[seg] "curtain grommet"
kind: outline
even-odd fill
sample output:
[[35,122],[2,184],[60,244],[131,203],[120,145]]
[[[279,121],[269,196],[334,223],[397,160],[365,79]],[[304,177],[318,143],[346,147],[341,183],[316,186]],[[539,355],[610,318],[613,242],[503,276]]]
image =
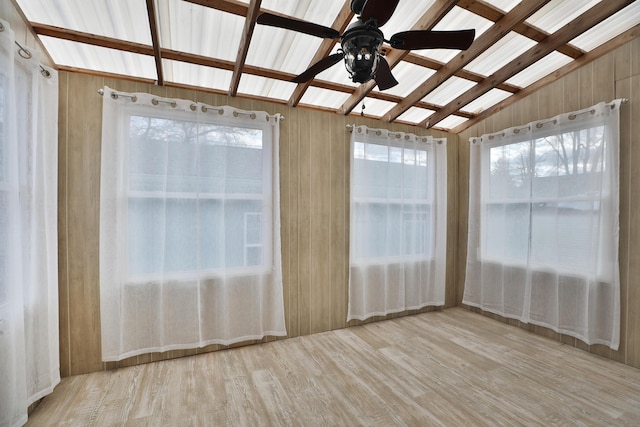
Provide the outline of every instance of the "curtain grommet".
[[29,50],[25,48],[16,41],[13,42],[19,47],[18,54],[25,59],[30,59],[32,58],[32,54]]

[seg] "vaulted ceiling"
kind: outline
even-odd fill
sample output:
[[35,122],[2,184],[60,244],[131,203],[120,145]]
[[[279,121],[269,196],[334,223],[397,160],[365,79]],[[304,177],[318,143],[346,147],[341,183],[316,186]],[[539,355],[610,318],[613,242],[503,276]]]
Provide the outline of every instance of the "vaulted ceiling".
[[457,133],[554,80],[640,36],[640,0],[400,0],[393,16],[381,29],[387,38],[400,31],[425,29],[444,30],[476,29],[476,39],[466,51],[440,49],[405,51],[383,44],[385,54],[399,85],[381,92],[372,81],[359,85],[351,81],[343,64],[337,64],[305,83],[296,84],[289,81],[316,62],[340,49],[340,39],[325,39],[284,29],[255,24],[259,14],[265,12],[315,23],[343,32],[356,17],[350,9],[350,0],[13,0],[59,69],[118,77],[169,86],[191,88],[265,100],[295,106],[317,108],[343,114],[362,114],[384,121],[395,121],[446,130]]

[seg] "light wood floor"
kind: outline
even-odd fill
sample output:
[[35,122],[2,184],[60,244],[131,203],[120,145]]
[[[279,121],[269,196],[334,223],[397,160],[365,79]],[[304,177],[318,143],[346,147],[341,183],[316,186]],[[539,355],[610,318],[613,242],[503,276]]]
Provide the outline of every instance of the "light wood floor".
[[599,426],[640,425],[640,370],[620,364],[459,308],[455,308],[302,337],[116,370],[66,378],[36,409],[27,425],[60,426],[108,426],[121,425],[144,426],[249,426],[272,425],[382,426],[579,425]]

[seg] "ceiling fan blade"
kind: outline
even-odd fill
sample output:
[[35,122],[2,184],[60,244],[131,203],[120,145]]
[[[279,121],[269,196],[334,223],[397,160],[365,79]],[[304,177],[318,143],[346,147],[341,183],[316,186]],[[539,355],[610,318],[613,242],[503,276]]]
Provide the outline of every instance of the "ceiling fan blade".
[[362,21],[366,22],[370,19],[376,19],[378,28],[379,27],[383,26],[392,16],[400,0],[367,0],[364,5],[360,16]]
[[259,24],[281,28],[287,29],[323,38],[336,39],[340,37],[340,34],[337,30],[317,24],[291,18],[276,15],[268,13],[261,13],[258,17],[256,22]]
[[298,83],[303,83],[313,79],[316,75],[334,65],[344,58],[343,53],[336,53],[320,60],[313,65],[301,74],[292,79],[291,82]]
[[389,64],[385,58],[381,57],[374,78],[380,90],[383,91],[395,86],[399,83],[394,77],[391,71]]
[[431,49],[440,48],[465,50],[470,47],[475,37],[475,29],[468,30],[448,31],[407,31],[394,34],[390,39],[390,43],[393,48],[405,50],[422,49]]

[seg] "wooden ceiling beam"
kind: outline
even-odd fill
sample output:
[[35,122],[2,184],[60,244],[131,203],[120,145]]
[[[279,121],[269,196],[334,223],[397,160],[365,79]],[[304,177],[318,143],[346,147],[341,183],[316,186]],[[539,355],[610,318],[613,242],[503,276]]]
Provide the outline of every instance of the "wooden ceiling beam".
[[54,26],[33,22],[31,22],[31,25],[37,35],[41,35],[98,46],[140,54],[154,56],[153,47],[148,45],[91,34]]
[[[341,34],[344,32],[352,19],[354,15],[350,7],[350,0],[346,0],[331,27],[336,30]],[[337,41],[332,39],[324,39],[313,58],[310,62],[309,67],[330,54]],[[311,85],[311,81],[298,84],[289,100],[289,105],[295,107],[299,103],[307,89]]]
[[[150,56],[154,56],[154,49],[150,46],[66,29],[37,23],[32,23],[35,33],[86,44]],[[195,54],[163,48],[160,53],[163,59],[183,62],[230,71],[235,69],[236,63]],[[281,81],[289,81],[296,75],[269,69],[245,64],[243,71],[248,74],[269,78]],[[311,86],[338,92],[349,93],[353,92],[353,87],[337,83],[320,80],[310,82]],[[369,97],[396,103],[401,101],[402,97],[379,92],[372,92]],[[420,102],[417,106],[427,109],[436,110],[442,107]],[[59,66],[60,69],[88,73],[88,70],[65,66]],[[122,78],[123,76],[102,72],[90,71],[95,75],[115,76]],[[149,82],[151,79],[133,78],[137,81]],[[166,86],[175,86],[175,83],[165,82]],[[471,117],[464,112],[462,117]]]
[[592,27],[596,25],[635,1],[636,0],[608,0],[598,4],[582,14],[542,41],[513,60],[507,65],[488,77],[483,81],[448,104],[424,121],[420,126],[432,127],[451,114],[469,103],[511,77],[543,58],[558,47],[568,42]]
[[583,66],[601,57],[635,39],[640,37],[640,23],[630,29],[582,56],[561,68],[521,90],[516,94],[493,106],[483,111],[467,121],[449,131],[457,134],[486,119],[490,116],[523,99],[551,83],[556,81]]
[[[412,53],[407,54],[403,61],[417,65],[437,71],[445,64],[423,56]],[[475,82],[479,82],[483,80],[485,76],[463,69],[462,69],[454,74],[454,76]],[[521,89],[517,86],[504,83],[498,86],[499,89],[512,93],[516,93]]]
[[229,96],[236,96],[245,63],[257,18],[260,13],[261,0],[251,0],[248,8],[243,31],[240,42],[230,85],[229,92]]
[[391,122],[400,116],[412,106],[434,90],[466,65],[472,61],[507,34],[519,23],[526,19],[551,0],[530,0],[519,4],[490,28],[476,39],[468,49],[460,52],[450,61],[442,67],[433,75],[411,93],[400,103],[390,110],[386,118],[387,121]]
[[245,3],[240,2],[235,0],[184,0],[184,1],[195,4],[215,9],[235,15],[244,17],[248,15],[249,6]]
[[[496,22],[504,17],[502,11],[491,5],[479,0],[459,0],[458,6],[484,18],[491,21]],[[548,34],[523,21],[515,26],[512,31],[538,42],[544,40]],[[583,55],[584,51],[565,43],[556,50],[574,59]]]
[[[410,30],[430,30],[454,7],[458,0],[436,0],[434,4],[427,10]],[[350,113],[373,89],[377,85],[374,79],[360,85],[348,99],[343,104],[339,109],[338,112],[345,115]],[[394,49],[385,57],[392,69],[411,51]]]
[[155,5],[155,0],[146,0],[147,11],[151,36],[155,62],[157,75],[157,83],[160,87],[164,85],[163,69],[161,51],[157,21],[157,17]]

